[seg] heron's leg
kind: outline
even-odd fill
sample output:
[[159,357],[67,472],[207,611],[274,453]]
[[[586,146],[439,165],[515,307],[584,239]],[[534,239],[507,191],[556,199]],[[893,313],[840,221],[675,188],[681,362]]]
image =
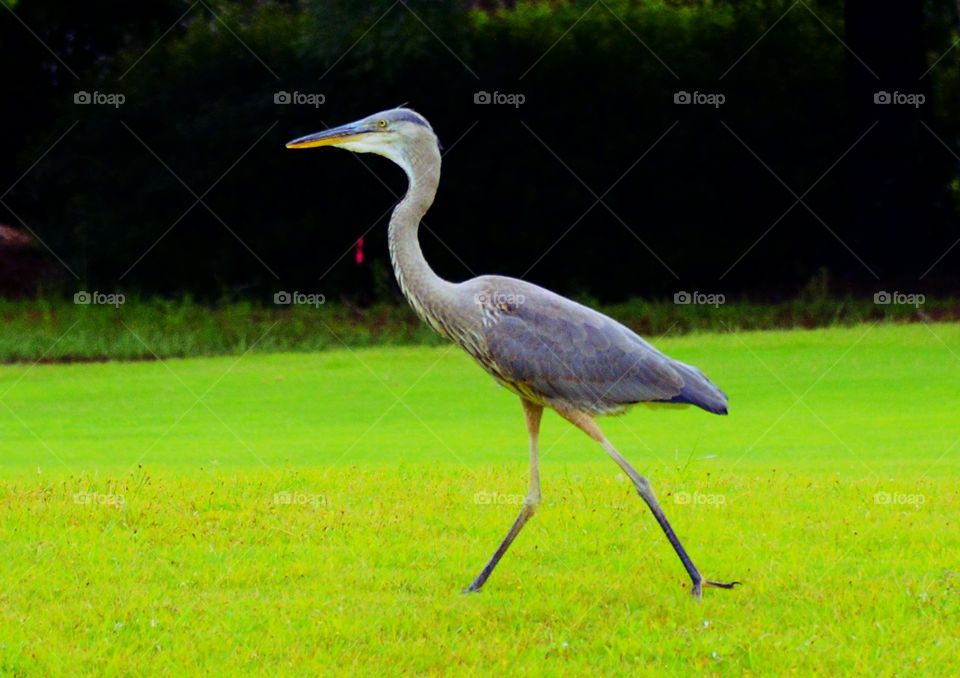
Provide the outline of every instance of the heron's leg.
[[482,571],[464,593],[477,591],[483,586],[498,563],[525,524],[534,514],[541,500],[538,461],[538,436],[543,407],[521,398],[529,434],[530,454],[530,473],[529,490],[519,514],[505,538]]
[[636,489],[653,514],[681,561],[692,581],[692,594],[699,599],[704,584],[708,586],[730,589],[741,582],[724,583],[704,580],[690,558],[663,512],[648,480],[639,474],[605,437],[596,423],[590,416],[578,411],[558,411],[558,413],[597,441],[632,481]]

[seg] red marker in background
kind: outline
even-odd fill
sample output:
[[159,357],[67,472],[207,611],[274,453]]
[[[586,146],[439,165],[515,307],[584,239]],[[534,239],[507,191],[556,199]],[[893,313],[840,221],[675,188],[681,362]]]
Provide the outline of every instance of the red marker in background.
[[357,265],[361,265],[363,263],[364,257],[363,247],[364,243],[364,239],[362,236],[357,239],[356,243],[355,256],[355,261]]

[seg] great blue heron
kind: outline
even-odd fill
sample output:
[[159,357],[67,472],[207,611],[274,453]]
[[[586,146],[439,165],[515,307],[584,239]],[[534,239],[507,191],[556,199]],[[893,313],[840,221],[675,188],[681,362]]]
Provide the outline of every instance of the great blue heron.
[[466,591],[479,591],[541,501],[538,462],[538,435],[543,407],[549,407],[598,442],[628,476],[658,522],[692,580],[692,594],[700,598],[703,585],[730,589],[739,582],[724,583],[704,580],[686,552],[664,514],[647,479],[640,475],[617,451],[593,420],[596,416],[620,413],[640,402],[691,404],[716,414],[727,414],[727,397],[697,369],[667,357],[629,329],[605,315],[528,282],[501,276],[481,276],[458,284],[446,281],[433,272],[422,254],[417,237],[418,225],[435,198],[440,176],[441,161],[438,140],[427,120],[411,109],[397,108],[291,141],[287,148],[334,146],[360,153],[374,153],[390,159],[404,169],[409,181],[408,191],[393,211],[388,234],[390,256],[400,288],[418,316],[440,334],[457,343],[502,385],[520,397],[529,435],[530,487],[517,519],[495,553]]

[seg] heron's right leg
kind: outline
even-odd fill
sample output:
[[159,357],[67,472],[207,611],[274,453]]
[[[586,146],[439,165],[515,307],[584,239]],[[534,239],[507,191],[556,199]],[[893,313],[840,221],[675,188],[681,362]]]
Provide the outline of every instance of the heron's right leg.
[[682,563],[692,581],[692,595],[699,599],[703,585],[729,589],[740,583],[735,581],[727,583],[704,580],[682,545],[660,506],[648,480],[639,474],[615,448],[603,434],[596,422],[590,416],[578,411],[557,411],[560,415],[582,430],[601,445],[632,481],[636,489],[654,516]]
[[530,449],[530,480],[529,489],[520,513],[504,539],[485,567],[464,593],[474,592],[479,590],[485,583],[496,566],[524,525],[534,514],[541,500],[538,463],[538,436],[543,407],[521,398],[529,435]]

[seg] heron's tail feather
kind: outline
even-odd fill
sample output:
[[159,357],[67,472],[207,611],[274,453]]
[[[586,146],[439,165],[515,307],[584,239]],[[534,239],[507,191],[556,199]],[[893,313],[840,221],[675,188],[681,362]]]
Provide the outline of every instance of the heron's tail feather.
[[701,371],[694,367],[674,360],[671,366],[680,374],[684,383],[679,394],[672,398],[663,402],[690,404],[694,405],[714,414],[726,415],[728,411],[726,394],[710,381]]

